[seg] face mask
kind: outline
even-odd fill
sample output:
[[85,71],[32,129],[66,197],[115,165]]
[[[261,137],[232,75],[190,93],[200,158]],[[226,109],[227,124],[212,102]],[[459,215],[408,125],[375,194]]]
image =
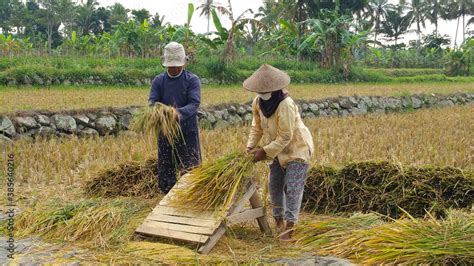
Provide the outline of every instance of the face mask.
[[265,101],[269,100],[271,97],[272,93],[271,92],[269,93],[257,93],[258,97]]

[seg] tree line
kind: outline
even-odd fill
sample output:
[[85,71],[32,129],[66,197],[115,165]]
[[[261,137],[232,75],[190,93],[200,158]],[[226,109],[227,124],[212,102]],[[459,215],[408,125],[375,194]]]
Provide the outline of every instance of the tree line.
[[[438,34],[438,23],[443,20],[457,22],[456,37],[460,30],[464,43],[473,33],[467,31],[468,25],[474,23],[474,0],[400,0],[398,4],[393,4],[388,0],[266,0],[258,10],[249,9],[240,14],[233,12],[231,0],[222,2],[203,0],[197,8],[189,4],[186,25],[173,25],[164,22],[165,18],[158,13],[152,14],[146,9],[128,9],[119,3],[105,7],[100,6],[96,0],[85,0],[78,3],[71,0],[1,0],[0,5],[0,43],[3,57],[23,53],[46,54],[141,57],[160,56],[163,45],[172,40],[185,43],[189,53],[218,53],[225,62],[232,62],[238,53],[263,56],[272,55],[318,61],[323,68],[338,66],[343,71],[349,71],[353,60],[362,51],[374,47],[388,47],[398,50],[405,46],[398,41],[406,34],[413,31],[417,33],[418,39],[412,45],[420,56],[422,45],[439,47],[451,44],[449,38]],[[208,33],[198,34],[191,30],[191,22],[195,10],[208,20]],[[424,31],[429,22],[435,26],[435,31],[427,35]],[[231,21],[230,27],[224,27],[221,22],[223,15]],[[211,22],[216,27],[216,32],[209,32]],[[454,43],[455,49],[460,44]]]

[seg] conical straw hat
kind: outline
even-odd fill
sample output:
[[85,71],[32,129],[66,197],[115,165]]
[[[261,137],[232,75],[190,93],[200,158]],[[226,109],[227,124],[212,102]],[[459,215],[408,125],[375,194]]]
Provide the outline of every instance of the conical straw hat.
[[262,93],[266,93],[276,91],[287,87],[290,83],[290,79],[289,75],[282,71],[268,64],[264,64],[248,78],[244,81],[243,86],[246,89],[253,92]]

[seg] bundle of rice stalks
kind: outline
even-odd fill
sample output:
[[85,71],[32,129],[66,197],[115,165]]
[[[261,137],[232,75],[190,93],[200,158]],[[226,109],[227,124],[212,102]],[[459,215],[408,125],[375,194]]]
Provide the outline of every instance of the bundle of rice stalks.
[[474,202],[474,172],[462,170],[450,167],[440,168],[427,168],[403,167],[385,162],[362,162],[350,164],[339,170],[327,167],[315,167],[310,170],[306,184],[304,199],[304,208],[308,211],[323,213],[354,212],[365,212],[374,211],[398,219],[402,214],[400,207],[416,217],[422,217],[428,211],[439,217],[443,216],[448,208],[469,209]]
[[240,152],[234,152],[211,162],[208,162],[199,167],[193,169],[190,173],[189,184],[178,192],[171,200],[174,205],[198,208],[212,210],[227,210],[233,202],[234,197],[240,197],[245,191],[245,186],[249,181],[252,168],[254,164],[253,157]]
[[152,198],[160,194],[157,182],[157,159],[147,159],[144,163],[138,162],[130,162],[119,165],[112,169],[108,169],[98,173],[97,175],[90,180],[86,181],[84,188],[86,195],[91,196],[104,196],[111,197],[118,196]]
[[134,116],[131,124],[131,128],[136,131],[150,132],[156,135],[160,135],[166,138],[168,142],[172,144],[176,141],[182,138],[182,134],[180,126],[178,117],[179,117],[178,111],[174,108],[161,103],[157,103],[150,107],[145,107],[138,111]]
[[328,243],[320,243],[310,240],[306,244],[312,246],[318,254],[340,256],[354,261],[363,265],[386,264],[437,264],[470,265],[474,259],[474,215],[470,213],[464,213],[460,211],[448,211],[445,219],[438,220],[431,216],[427,219],[417,219],[407,214],[407,218],[395,220],[391,223],[384,224],[366,229],[356,230]]
[[46,239],[57,240],[63,240],[73,242],[80,241],[89,246],[104,248],[114,245],[120,245],[127,242],[133,233],[135,229],[148,213],[150,208],[143,204],[117,199],[113,200],[91,199],[75,202],[64,202],[57,200],[41,204],[24,211],[15,222],[16,236],[23,237],[33,234],[38,235]]
[[368,214],[356,213],[349,217],[324,217],[320,220],[314,221],[308,221],[298,224],[295,229],[295,234],[294,236],[298,244],[302,245],[305,248],[313,249],[314,247],[329,244],[352,232],[354,230],[365,229],[385,223],[378,214],[370,213]]

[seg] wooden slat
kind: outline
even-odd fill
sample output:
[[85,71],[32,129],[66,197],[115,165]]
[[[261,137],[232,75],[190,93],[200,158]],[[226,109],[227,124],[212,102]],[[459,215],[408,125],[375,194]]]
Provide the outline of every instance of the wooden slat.
[[[272,232],[269,225],[264,210],[264,215],[260,217],[257,218],[257,221],[260,229],[263,233],[267,235],[271,235],[273,233]],[[249,200],[252,207],[253,208],[255,209],[263,206],[259,195],[258,192],[255,192]]]
[[143,223],[145,224],[155,226],[163,229],[167,229],[177,231],[192,233],[197,234],[209,235],[213,234],[216,230],[218,226],[212,227],[205,227],[189,225],[173,223],[156,221],[154,220],[147,220]]
[[218,241],[224,234],[226,230],[225,226],[223,225],[221,225],[214,234],[209,237],[208,242],[207,242],[202,246],[199,248],[198,252],[202,254],[206,254],[210,252],[211,249],[215,246]]
[[243,209],[245,205],[253,194],[255,193],[256,189],[256,188],[255,184],[251,183],[247,188],[245,193],[239,200],[239,202],[233,204],[235,205],[229,209],[229,215],[237,214],[238,213]]
[[202,210],[185,209],[167,206],[157,206],[153,209],[152,214],[164,214],[178,216],[208,220],[222,220],[221,218],[217,216],[215,212]]
[[190,225],[204,227],[213,228],[217,228],[221,222],[222,221],[214,220],[206,220],[194,218],[173,216],[162,214],[152,214],[154,215],[150,215],[145,219],[147,220],[158,221],[162,222],[175,223],[186,225]]
[[187,186],[192,182],[188,179],[191,177],[191,174],[187,173],[180,177],[176,183],[173,187],[173,189],[180,188],[182,188]]
[[[176,191],[177,190],[173,188],[159,203],[160,206],[172,206],[171,201],[172,197],[175,197],[174,191],[175,193]],[[172,193],[173,191],[173,194],[170,193]]]
[[[171,198],[179,191],[189,185],[189,175],[183,175],[170,192],[166,195],[147,217],[142,225],[137,228],[136,232],[142,234],[169,238],[191,242],[203,244],[199,249],[199,253],[207,254],[211,250],[226,231],[226,227],[223,221],[225,217],[218,217],[214,211],[177,207],[170,206]],[[227,210],[220,210],[228,215],[226,222],[229,224],[237,223],[257,218],[260,228],[266,233],[269,229],[265,214],[265,210],[261,203],[256,186],[252,181],[246,187],[244,195],[238,199],[234,199],[232,206]],[[245,205],[249,200],[253,209],[242,211]]]
[[209,240],[209,236],[190,233],[172,230],[168,229],[164,229],[149,223],[144,223],[137,228],[136,232],[141,234],[171,238],[190,242],[201,243],[205,243]]
[[246,210],[237,214],[232,215],[226,218],[226,220],[227,224],[234,224],[255,219],[264,215],[264,208],[262,207],[258,207],[260,208]]

